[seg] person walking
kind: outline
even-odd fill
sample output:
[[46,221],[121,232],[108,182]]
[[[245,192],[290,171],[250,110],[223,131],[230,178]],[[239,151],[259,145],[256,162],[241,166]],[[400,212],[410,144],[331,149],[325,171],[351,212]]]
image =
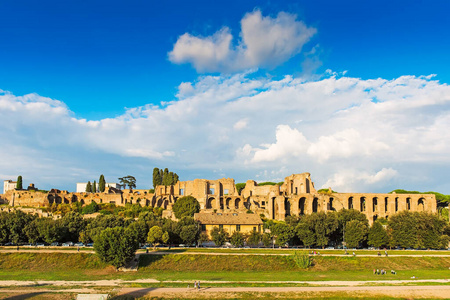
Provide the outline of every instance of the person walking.
[[197,281],[195,281],[194,284],[194,289],[197,289]]
[[200,281],[198,281],[197,285],[197,289],[200,290]]

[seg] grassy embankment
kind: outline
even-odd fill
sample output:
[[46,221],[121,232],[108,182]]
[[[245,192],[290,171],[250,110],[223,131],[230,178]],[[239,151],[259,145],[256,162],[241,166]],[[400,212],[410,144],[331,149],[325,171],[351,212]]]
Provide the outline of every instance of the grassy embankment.
[[[114,268],[103,263],[93,254],[80,253],[0,253],[0,280],[92,280],[115,279],[131,280],[143,278],[152,278],[164,281],[183,280],[187,281],[192,280],[229,281],[235,282],[244,281],[305,281],[328,280],[392,280],[409,279],[413,275],[420,279],[438,279],[449,278],[450,257],[314,257],[314,266],[306,270],[297,267],[291,256],[266,256],[250,255],[246,256],[228,255],[142,255],[138,272],[117,273]],[[372,269],[384,269],[388,271],[387,275],[373,275]],[[398,275],[392,275],[388,272],[392,269],[396,270]]]

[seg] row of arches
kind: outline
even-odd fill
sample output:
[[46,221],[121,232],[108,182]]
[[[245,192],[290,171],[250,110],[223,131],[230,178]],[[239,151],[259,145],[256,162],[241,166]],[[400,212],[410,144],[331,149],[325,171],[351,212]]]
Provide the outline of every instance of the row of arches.
[[211,197],[207,199],[205,207],[207,209],[216,209],[217,207],[222,210],[225,209],[237,209],[241,208],[242,204],[248,209],[250,209],[250,205],[251,205],[249,201],[244,202],[239,198],[233,198],[229,197],[224,200],[223,198],[219,198],[219,202],[218,204],[216,198],[212,197]]

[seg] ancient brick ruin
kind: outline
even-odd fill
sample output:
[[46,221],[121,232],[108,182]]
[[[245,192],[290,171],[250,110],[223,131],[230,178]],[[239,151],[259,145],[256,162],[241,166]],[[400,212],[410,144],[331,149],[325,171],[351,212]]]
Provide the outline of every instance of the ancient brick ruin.
[[287,215],[301,215],[324,211],[334,211],[353,208],[365,214],[371,224],[378,218],[386,218],[402,210],[436,212],[437,205],[435,195],[431,194],[403,194],[355,193],[317,193],[309,173],[301,173],[286,177],[282,185],[269,185],[259,186],[254,180],[248,180],[244,189],[239,194],[236,188],[234,179],[226,178],[215,180],[196,179],[192,181],[181,181],[172,186],[157,186],[153,194],[148,190],[118,190],[110,187],[103,193],[70,193],[66,191],[52,190],[47,193],[32,190],[25,191],[11,190],[6,192],[2,197],[12,206],[44,207],[54,203],[67,203],[80,202],[84,205],[94,201],[98,203],[111,203],[121,207],[128,203],[137,204],[144,206],[163,207],[170,214],[172,206],[180,197],[190,195],[194,197],[199,201],[202,212],[245,212],[249,210],[256,214],[264,214],[268,219],[284,220]]

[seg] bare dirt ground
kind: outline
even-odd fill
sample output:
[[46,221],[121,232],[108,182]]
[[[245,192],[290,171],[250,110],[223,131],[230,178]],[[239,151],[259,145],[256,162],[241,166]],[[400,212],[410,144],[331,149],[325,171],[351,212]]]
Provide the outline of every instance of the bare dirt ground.
[[242,293],[269,294],[289,294],[289,297],[300,297],[307,294],[317,294],[342,292],[354,295],[364,295],[374,297],[380,296],[399,297],[414,298],[412,299],[421,298],[446,299],[450,298],[450,286],[372,286],[356,287],[353,286],[349,287],[226,287],[202,288],[199,290],[184,288],[122,288],[117,295],[124,295],[136,297],[163,297],[194,298],[198,297],[213,298],[235,296]]

